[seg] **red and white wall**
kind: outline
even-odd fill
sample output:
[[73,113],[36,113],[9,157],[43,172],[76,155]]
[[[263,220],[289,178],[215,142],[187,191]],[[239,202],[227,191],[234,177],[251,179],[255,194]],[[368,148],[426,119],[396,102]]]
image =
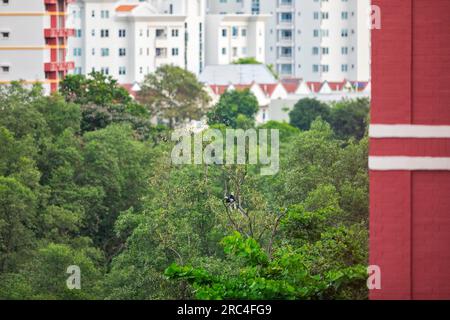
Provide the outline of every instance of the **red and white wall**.
[[43,83],[46,91],[57,91],[59,81],[65,76],[70,69],[74,67],[73,62],[66,62],[67,38],[73,35],[74,30],[66,28],[67,4],[74,0],[28,0],[26,1],[13,1],[0,5],[0,30],[1,34],[0,45],[0,84],[6,84],[12,81],[22,80],[26,83],[33,83],[38,82]]
[[379,266],[381,270],[381,290],[371,290],[371,299],[450,299],[450,86],[450,0],[373,0],[372,4],[381,7],[381,30],[372,30],[372,106],[370,136],[370,264]]

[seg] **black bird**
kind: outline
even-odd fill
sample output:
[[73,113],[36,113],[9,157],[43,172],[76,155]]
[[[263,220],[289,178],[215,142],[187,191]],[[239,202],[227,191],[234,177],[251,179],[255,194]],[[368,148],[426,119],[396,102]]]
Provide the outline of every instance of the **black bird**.
[[236,200],[234,196],[232,195],[227,195],[229,196],[225,196],[225,202],[228,204],[232,204],[236,202]]

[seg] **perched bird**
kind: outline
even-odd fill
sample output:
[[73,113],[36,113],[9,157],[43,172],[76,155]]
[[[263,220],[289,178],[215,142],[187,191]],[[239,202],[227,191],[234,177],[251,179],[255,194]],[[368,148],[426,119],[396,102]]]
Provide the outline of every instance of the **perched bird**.
[[231,195],[231,194],[227,196],[225,196],[225,202],[228,204],[232,204],[236,202],[236,200],[234,196],[235,195]]

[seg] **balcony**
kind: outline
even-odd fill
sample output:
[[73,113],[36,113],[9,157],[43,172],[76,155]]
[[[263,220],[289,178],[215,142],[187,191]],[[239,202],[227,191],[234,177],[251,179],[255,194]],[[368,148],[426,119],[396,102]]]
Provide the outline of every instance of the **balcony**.
[[74,69],[75,65],[74,62],[48,62],[50,63],[45,63],[44,67],[44,71],[47,72],[52,72],[65,71],[69,70]]
[[280,37],[277,42],[277,45],[280,46],[293,46],[294,44],[294,42],[293,37]]
[[44,34],[45,38],[55,38],[70,37],[75,35],[75,29],[68,29],[48,28],[44,30]]
[[156,59],[164,59],[168,57],[167,50],[166,48],[156,48],[156,53],[155,55]]

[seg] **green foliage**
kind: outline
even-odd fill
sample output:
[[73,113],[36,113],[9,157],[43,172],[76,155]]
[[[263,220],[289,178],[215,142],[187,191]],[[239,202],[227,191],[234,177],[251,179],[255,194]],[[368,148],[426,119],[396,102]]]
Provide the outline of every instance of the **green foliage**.
[[187,282],[193,286],[197,299],[248,299],[252,300],[293,299],[326,299],[344,292],[347,287],[359,282],[363,282],[366,276],[365,266],[360,265],[328,271],[321,275],[313,275],[303,262],[304,258],[301,253],[288,248],[277,250],[271,260],[252,238],[244,239],[238,232],[232,236],[226,237],[222,242],[224,246],[224,250],[229,260],[223,262],[237,265],[237,269],[217,275],[212,274],[203,268],[196,268],[189,266],[181,266],[174,264],[166,269],[165,274],[168,278]]
[[261,62],[257,61],[256,58],[252,57],[248,57],[244,58],[240,58],[233,62],[232,64],[238,64],[242,65],[253,64],[261,64]]
[[[261,176],[257,165],[173,165],[171,161],[171,130],[164,126],[151,126],[149,113],[172,119],[173,126],[202,116],[207,102],[203,88],[191,74],[171,66],[163,67],[145,81],[141,105],[133,100],[113,79],[97,74],[67,77],[61,85],[61,93],[45,97],[40,86],[26,87],[17,82],[0,88],[0,299],[366,299],[367,293],[364,279],[367,254],[368,170],[367,166],[368,138],[363,136],[363,109],[367,107],[367,101],[343,102],[331,109],[330,119],[315,111],[306,116],[303,130],[286,123],[270,122],[259,128],[280,130],[280,172],[273,176]],[[248,90],[227,92],[207,116],[212,128],[253,128],[258,105],[256,98]],[[81,290],[69,290],[66,285],[67,267],[72,265],[81,267]],[[223,199],[231,194],[237,200],[231,204]],[[325,120],[316,120],[317,114]]]
[[232,128],[241,128],[245,129],[254,125],[254,117],[260,108],[257,100],[253,93],[252,93],[248,89],[244,90],[238,90],[228,91],[221,96],[219,101],[207,115],[208,117],[208,124],[212,125],[219,124],[223,124]]
[[370,103],[368,99],[358,99],[356,100],[344,101],[336,103],[331,107],[330,123],[332,126],[337,137],[344,140],[348,140],[352,137],[359,140],[363,138],[366,132],[368,122],[369,110],[369,105]]
[[[150,129],[149,115],[146,109],[134,101],[130,96],[126,89],[119,85],[117,81],[111,77],[98,72],[93,72],[87,76],[81,75],[69,75],[60,83],[60,91],[67,102],[72,102],[78,104],[82,115],[82,121],[78,126],[84,132],[102,129],[113,123],[121,122],[130,123],[143,136],[147,136]],[[60,103],[59,110],[64,105]],[[62,128],[68,128],[67,126]]]
[[302,130],[309,130],[313,121],[320,117],[322,120],[329,121],[330,115],[330,107],[326,104],[315,99],[305,98],[298,101],[294,106],[293,110],[289,114],[290,120],[290,124]]
[[138,100],[147,107],[151,115],[157,117],[161,120],[168,119],[170,129],[176,125],[187,120],[199,120],[204,114],[209,103],[210,99],[202,84],[199,82],[194,74],[181,68],[171,65],[165,65],[160,67],[153,73],[146,76],[141,86],[141,91],[139,91]]

